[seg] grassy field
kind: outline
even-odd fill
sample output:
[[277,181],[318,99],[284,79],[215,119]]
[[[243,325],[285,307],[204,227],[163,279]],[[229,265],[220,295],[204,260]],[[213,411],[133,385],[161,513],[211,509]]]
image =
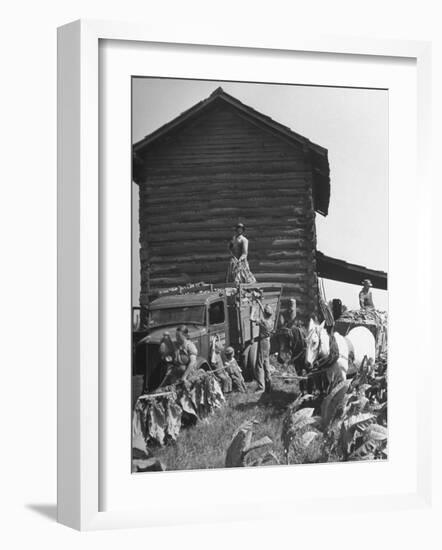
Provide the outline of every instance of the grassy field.
[[182,429],[176,442],[170,443],[163,447],[157,446],[151,448],[152,454],[162,462],[167,470],[207,469],[224,467],[226,451],[237,428],[246,420],[257,420],[254,432],[254,440],[267,435],[274,443],[272,450],[282,464],[284,460],[284,453],[281,438],[281,431],[284,414],[288,405],[294,401],[299,392],[298,387],[296,383],[285,384],[281,382],[275,382],[272,393],[254,394],[255,383],[248,383],[248,393],[231,393],[226,396],[226,402],[223,407],[206,419],[198,422],[193,426]]
[[[148,448],[152,456],[160,460],[166,470],[212,469],[225,467],[226,453],[238,428],[245,422],[254,420],[253,437],[254,442],[266,436],[272,440],[271,450],[273,454],[272,463],[289,464],[351,460],[384,459],[388,457],[387,444],[387,359],[386,354],[374,366],[367,363],[352,380],[343,381],[335,386],[325,398],[307,396],[301,401],[294,402],[300,393],[298,384],[293,379],[288,383],[274,376],[272,384],[272,391],[268,393],[255,393],[256,382],[247,383],[248,393],[231,393],[226,395],[226,402],[210,416],[190,426],[183,426],[176,440],[163,446],[152,442]],[[135,401],[142,389],[142,377],[133,377],[133,396]],[[285,456],[282,436],[286,439],[289,456]]]

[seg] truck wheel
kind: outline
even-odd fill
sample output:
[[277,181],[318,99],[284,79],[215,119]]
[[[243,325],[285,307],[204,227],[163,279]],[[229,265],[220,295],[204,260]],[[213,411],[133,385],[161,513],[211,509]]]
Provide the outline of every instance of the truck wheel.
[[255,367],[257,356],[257,344],[258,343],[254,342],[248,345],[244,350],[242,354],[242,359],[243,373],[246,380],[249,381],[253,380],[255,377]]
[[244,375],[247,380],[249,378],[248,367],[248,359],[250,348],[250,346],[247,346],[244,350],[241,355],[241,367]]

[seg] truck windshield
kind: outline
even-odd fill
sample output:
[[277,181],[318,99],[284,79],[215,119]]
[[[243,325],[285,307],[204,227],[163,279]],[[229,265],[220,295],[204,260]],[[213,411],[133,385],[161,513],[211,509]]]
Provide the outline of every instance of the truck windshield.
[[153,310],[151,309],[149,326],[158,326],[180,324],[204,324],[205,320],[204,316],[205,312],[205,305],[200,306],[182,307]]

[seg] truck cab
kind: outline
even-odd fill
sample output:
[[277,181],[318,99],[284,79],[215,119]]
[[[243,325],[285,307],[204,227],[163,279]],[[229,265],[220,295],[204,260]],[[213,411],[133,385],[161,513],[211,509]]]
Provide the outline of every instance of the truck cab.
[[175,343],[176,338],[175,334],[178,327],[185,324],[189,331],[189,338],[196,346],[198,350],[197,364],[200,368],[209,369],[208,361],[211,339],[216,335],[223,348],[229,345],[229,330],[226,299],[225,292],[209,292],[170,295],[160,297],[152,301],[149,308],[147,335],[138,342],[136,353],[142,353],[145,359],[145,389],[152,392],[161,382],[161,373],[157,372],[160,361],[159,346],[165,332],[168,332]]
[[164,333],[168,332],[175,343],[176,339],[176,328],[185,324],[189,331],[189,337],[198,349],[197,363],[199,368],[210,369],[209,358],[212,339],[216,336],[219,348],[223,349],[229,345],[233,346],[246,374],[252,374],[256,362],[258,329],[252,320],[259,315],[258,299],[262,305],[270,304],[274,311],[275,328],[278,317],[282,285],[267,283],[255,283],[235,286],[221,285],[215,289],[209,284],[206,290],[201,290],[201,286],[197,286],[195,291],[176,290],[152,300],[149,305],[146,335],[137,342],[135,349],[135,362],[143,365],[144,383],[144,391],[151,391],[157,388],[161,383],[164,373],[161,367],[159,348]]

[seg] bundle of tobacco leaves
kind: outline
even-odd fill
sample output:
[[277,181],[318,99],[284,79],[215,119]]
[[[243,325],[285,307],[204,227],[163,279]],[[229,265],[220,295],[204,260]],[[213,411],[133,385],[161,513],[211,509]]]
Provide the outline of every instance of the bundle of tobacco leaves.
[[347,332],[354,326],[364,325],[371,329],[376,339],[376,357],[385,352],[386,352],[387,346],[388,322],[388,317],[387,312],[378,310],[359,309],[361,310],[348,310],[343,313],[336,322],[335,326],[339,332],[343,332],[340,328]]
[[196,420],[204,418],[213,413],[224,404],[225,399],[216,377],[211,373],[199,369],[187,380],[172,386],[163,387],[155,392],[140,396],[135,405],[133,413],[132,432],[132,448],[146,452],[146,445],[152,442],[162,445],[171,440],[176,440],[181,429],[183,419],[191,417]]

